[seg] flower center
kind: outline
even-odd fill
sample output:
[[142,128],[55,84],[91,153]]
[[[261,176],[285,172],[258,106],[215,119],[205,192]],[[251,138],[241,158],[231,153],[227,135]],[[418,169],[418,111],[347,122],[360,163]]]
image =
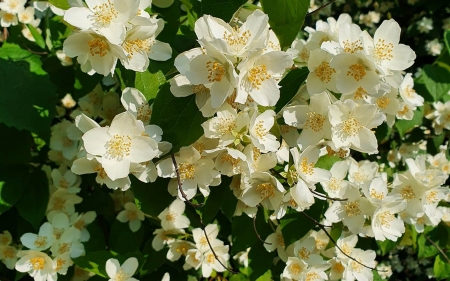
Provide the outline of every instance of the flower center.
[[109,48],[107,43],[103,40],[99,38],[96,38],[89,41],[88,40],[89,51],[91,56],[94,56],[99,55],[100,57],[104,57],[108,52]]
[[95,26],[98,28],[104,27],[108,27],[111,23],[111,22],[117,18],[118,14],[118,13],[115,8],[113,3],[111,3],[111,0],[109,0],[105,3],[98,5],[94,6],[92,9],[94,13],[93,18],[94,16]]
[[123,46],[124,50],[129,54],[127,55],[128,59],[132,58],[134,54],[141,51],[146,51],[144,52],[149,53],[154,42],[154,39],[150,38],[146,39],[143,39],[125,40],[122,46]]
[[378,222],[383,226],[387,228],[391,227],[390,226],[390,224],[395,218],[393,214],[392,214],[388,211],[385,211],[378,215]]
[[263,200],[268,199],[266,198],[272,197],[272,199],[275,195],[275,188],[273,184],[269,183],[265,183],[257,185],[256,190],[257,191],[260,193],[260,198]]
[[66,262],[66,260],[59,258],[57,258],[56,265],[55,269],[53,270],[57,271],[61,270]]
[[351,42],[348,40],[344,40],[342,43],[344,51],[344,52],[349,53],[355,53],[358,51],[362,51],[363,49],[362,42],[359,38],[358,40]]
[[361,214],[361,212],[359,208],[359,202],[353,201],[355,202],[347,202],[344,206],[346,213],[348,217],[352,217],[357,216]]
[[301,273],[302,271],[302,269],[300,265],[296,263],[289,265],[289,270],[293,275],[297,275]]
[[209,61],[206,63],[206,67],[208,71],[208,75],[207,77],[209,82],[220,82],[225,74],[226,74],[226,70],[224,66],[218,62],[215,62]]
[[118,161],[122,161],[125,156],[130,156],[131,139],[129,136],[125,136],[119,135],[116,134],[105,145],[107,149],[106,154],[105,156],[110,159],[114,159],[114,158]]
[[356,135],[362,127],[361,125],[354,117],[350,117],[350,118],[343,122],[342,126],[342,130],[349,136],[356,136]]
[[328,186],[329,189],[335,192],[341,190],[341,185],[343,181],[343,180],[333,177],[331,178],[330,178]]
[[308,157],[304,157],[301,162],[300,166],[302,173],[308,175],[312,175],[314,172],[313,167],[314,169],[314,162],[312,162],[308,163]]
[[47,243],[47,237],[45,236],[40,236],[38,235],[35,240],[34,245],[39,248],[44,247]]
[[331,76],[337,71],[333,68],[329,66],[331,65],[327,62],[322,62],[315,70],[314,72],[319,79],[323,82],[325,83],[329,83],[331,80]]
[[262,121],[258,121],[255,125],[253,130],[255,135],[259,138],[261,139],[265,136],[266,136],[268,132],[267,131],[264,127],[264,122]]
[[125,281],[129,279],[130,278],[129,274],[127,274],[121,267],[119,270],[114,276],[113,280],[116,281]]
[[383,39],[379,39],[376,45],[375,44],[374,56],[373,54],[374,58],[378,61],[385,60],[390,60],[393,58],[393,54],[392,54],[394,46],[392,43],[385,43],[387,42]]
[[306,278],[305,281],[324,280],[317,274],[319,273],[314,272],[310,272],[306,274]]
[[350,66],[348,71],[347,72],[347,76],[351,76],[352,77],[357,81],[359,81],[364,78],[366,74],[366,70],[363,64],[359,63],[357,63]]
[[167,221],[171,221],[171,222],[175,221],[175,220],[177,216],[178,215],[174,212],[170,211],[168,211],[165,217]]
[[193,179],[195,176],[195,166],[192,164],[191,164],[184,162],[179,165],[179,169],[180,177],[181,180],[188,179]]
[[308,260],[310,256],[311,252],[304,247],[302,247],[298,252],[299,257],[303,259],[304,260]]
[[248,76],[247,78],[253,87],[259,90],[261,85],[263,81],[270,79],[272,77],[267,73],[267,69],[265,65],[259,65],[252,68],[248,71]]
[[377,99],[376,104],[377,102],[378,107],[382,109],[386,109],[387,107],[390,103],[390,99],[384,96],[382,97]]
[[325,116],[322,115],[315,112],[310,112],[305,114],[309,117],[308,118],[304,126],[305,129],[309,128],[317,132],[321,131],[325,120],[326,119]]
[[42,257],[35,257],[31,259],[30,258],[30,262],[32,266],[33,270],[40,270],[44,269],[45,263],[45,259]]
[[[252,35],[250,31],[248,30],[245,31],[241,34],[240,28],[237,26],[235,26],[232,33],[225,31],[223,35],[223,39],[227,42],[228,45],[232,47],[236,47],[245,46],[251,37]],[[242,49],[240,48],[236,48],[237,50]]]

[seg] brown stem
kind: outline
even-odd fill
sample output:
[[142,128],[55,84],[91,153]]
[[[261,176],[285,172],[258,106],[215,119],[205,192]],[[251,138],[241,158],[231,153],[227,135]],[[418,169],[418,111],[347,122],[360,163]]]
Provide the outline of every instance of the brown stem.
[[336,1],[337,0],[331,0],[331,1],[326,4],[325,4],[313,11],[306,14],[308,15],[305,16],[310,16],[315,13],[326,7],[332,3]]
[[425,237],[432,245],[436,247],[438,251],[442,254],[449,264],[450,264],[450,260],[449,258],[441,248],[433,241],[428,237],[426,235]]
[[272,245],[272,243],[266,242],[262,239],[257,230],[256,226],[256,222],[257,214],[255,214],[255,216],[253,218],[253,225],[254,231],[258,239],[263,243],[268,245]]
[[180,177],[179,168],[176,161],[174,154],[171,154],[172,161],[176,172],[178,185],[178,189],[183,198],[188,204],[197,209],[198,208],[202,206],[204,205],[202,204],[197,204],[193,203],[188,199],[186,194],[185,193],[182,188],[181,178]]

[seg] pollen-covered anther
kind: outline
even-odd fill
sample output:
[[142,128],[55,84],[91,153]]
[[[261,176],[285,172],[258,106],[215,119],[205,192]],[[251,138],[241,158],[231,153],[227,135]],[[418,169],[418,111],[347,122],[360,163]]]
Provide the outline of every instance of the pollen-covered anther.
[[100,38],[96,38],[89,41],[88,40],[89,51],[91,56],[94,56],[99,55],[100,57],[104,57],[108,52],[109,48],[107,43],[103,40]]
[[347,76],[349,76],[353,77],[356,81],[360,81],[361,80],[365,77],[366,73],[366,69],[364,65],[360,63],[355,63],[357,64],[352,64],[347,72]]
[[143,39],[125,40],[122,46],[127,53],[128,60],[129,59],[131,59],[135,53],[142,51],[144,51],[147,53],[149,53],[154,42],[155,41],[151,39],[153,38],[149,38],[147,39]]
[[358,40],[351,42],[348,40],[343,41],[344,52],[349,53],[355,53],[359,51],[362,51],[363,49],[362,41],[359,38]]
[[260,193],[260,197],[263,201],[264,200],[271,197],[273,198],[275,195],[275,188],[273,184],[269,183],[263,183],[257,185],[256,190],[257,191]]
[[300,166],[300,168],[303,174],[309,175],[313,175],[314,171],[314,162],[312,162],[308,163],[308,157],[304,157],[301,161]]
[[382,109],[386,109],[387,107],[390,103],[390,99],[384,96],[382,97],[377,99],[376,104],[377,102],[378,107]]
[[325,83],[329,83],[331,81],[332,77],[333,74],[336,73],[336,70],[330,66],[329,62],[322,62],[315,70],[314,72],[319,79],[323,82]]
[[264,65],[259,65],[254,67],[248,71],[248,79],[253,87],[259,90],[262,83],[263,82],[271,78],[267,71],[267,67]]
[[393,50],[394,46],[393,43],[385,43],[387,42],[383,39],[379,39],[376,44],[375,46],[374,53],[373,55],[376,60],[391,60],[393,57]]
[[206,63],[206,67],[209,73],[207,77],[209,82],[219,82],[224,78],[222,77],[226,74],[226,70],[224,66],[218,62],[215,62],[209,61]]
[[346,134],[350,136],[356,136],[359,131],[362,127],[362,125],[353,117],[351,117],[342,123],[342,129],[345,133]]
[[361,214],[361,211],[359,207],[359,202],[358,202],[352,201],[354,202],[347,202],[344,206],[344,208],[348,217],[352,217],[357,216]]
[[118,14],[118,13],[115,8],[113,3],[111,3],[111,0],[108,0],[108,2],[93,7],[94,15],[93,15],[95,23],[98,27],[106,27],[110,25],[112,21],[113,21],[117,18]]
[[193,179],[195,176],[195,167],[193,164],[185,163],[181,163],[179,166],[180,179],[182,180],[187,179]]
[[125,135],[121,135],[115,134],[113,138],[106,143],[106,150],[107,148],[106,156],[110,158],[111,159],[115,158],[119,161],[120,161],[126,156],[130,156],[131,139],[129,136]]
[[305,114],[309,117],[308,118],[304,126],[305,129],[309,128],[317,132],[321,131],[325,120],[326,119],[325,116],[315,112],[310,112]]

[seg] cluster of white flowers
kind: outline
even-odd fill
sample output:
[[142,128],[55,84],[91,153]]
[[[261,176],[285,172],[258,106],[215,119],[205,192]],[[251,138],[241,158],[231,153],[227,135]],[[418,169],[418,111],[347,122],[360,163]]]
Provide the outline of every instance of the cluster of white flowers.
[[22,34],[26,38],[31,41],[35,41],[29,29],[26,25],[28,24],[34,26],[39,33],[42,33],[42,30],[38,27],[41,21],[39,18],[35,18],[35,9],[32,5],[25,8],[27,1],[25,0],[5,0],[0,3],[0,27],[6,27],[15,26],[19,24],[19,23],[23,24]]
[[80,1],[72,4],[74,5],[64,13],[64,20],[79,29],[64,41],[64,53],[71,58],[76,57],[83,71],[91,75],[97,73],[104,75],[113,74],[118,58],[124,67],[131,70],[143,72],[148,68],[149,59],[161,61],[168,60],[172,54],[172,50],[169,44],[161,42],[155,39],[162,30],[164,25],[162,20],[150,15],[144,10],[151,5],[151,0],[131,0],[127,1],[115,0],[102,0],[98,1],[86,1],[86,5]]
[[[58,169],[54,169],[51,173],[52,181],[53,179],[52,191],[47,210],[47,221],[40,228],[38,233],[26,233],[21,236],[20,240],[23,246],[27,247],[30,250],[21,250],[17,252],[14,262],[16,271],[27,272],[36,280],[57,280],[57,274],[66,275],[69,267],[73,265],[72,258],[76,258],[86,254],[82,242],[86,242],[91,238],[86,226],[94,221],[96,217],[96,211],[91,211],[80,214],[76,212],[74,205],[81,202],[82,198],[75,194],[81,190],[78,187],[77,176],[63,166]],[[12,263],[12,256],[8,256],[9,260],[4,260]],[[16,262],[18,256],[20,259]]]
[[449,129],[450,131],[450,101],[445,102],[445,103],[438,101],[433,104],[434,109],[431,113],[426,116],[426,118],[431,119],[433,122],[432,126],[433,126],[436,135],[437,133],[438,135],[442,133],[444,129],[448,131]]

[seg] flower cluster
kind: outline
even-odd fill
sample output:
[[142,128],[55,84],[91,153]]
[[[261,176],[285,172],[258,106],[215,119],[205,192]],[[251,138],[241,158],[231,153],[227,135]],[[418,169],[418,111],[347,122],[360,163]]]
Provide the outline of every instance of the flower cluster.
[[5,28],[18,25],[20,22],[23,26],[22,33],[24,37],[31,41],[35,41],[35,40],[26,24],[34,27],[38,33],[42,33],[42,30],[38,27],[41,21],[39,18],[35,18],[35,7],[31,6],[25,7],[27,0],[6,0],[1,2],[0,3],[0,26]]
[[80,30],[67,38],[64,43],[64,53],[71,58],[76,57],[83,71],[91,75],[97,73],[104,75],[113,74],[118,58],[126,69],[143,72],[148,68],[149,58],[154,60],[163,61],[168,60],[172,54],[172,50],[169,44],[161,42],[154,38],[162,31],[164,23],[161,19],[151,16],[144,10],[150,6],[151,1],[145,0],[132,0],[124,2],[117,0],[104,0],[100,1],[87,1],[87,5],[81,4],[66,10],[63,19]]

